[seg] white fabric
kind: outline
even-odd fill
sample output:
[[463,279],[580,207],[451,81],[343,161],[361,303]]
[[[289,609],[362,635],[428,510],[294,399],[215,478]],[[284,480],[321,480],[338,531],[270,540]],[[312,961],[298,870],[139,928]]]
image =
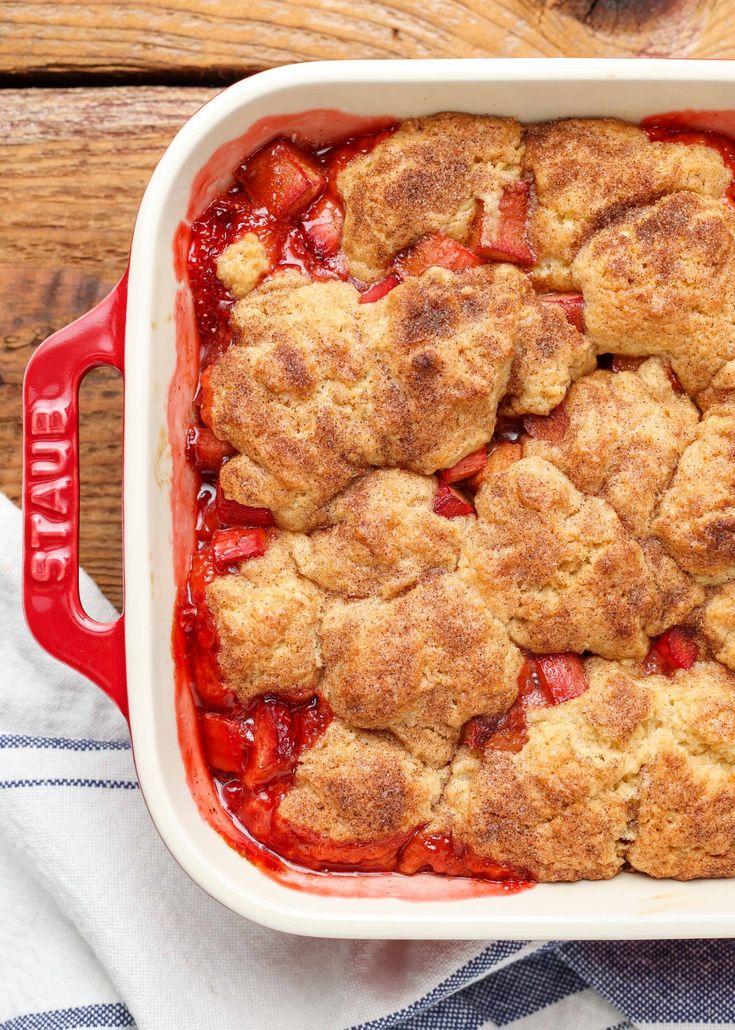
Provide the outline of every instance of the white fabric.
[[[483,950],[483,944],[456,942],[336,942],[292,937],[267,930],[231,914],[199,890],[168,855],[152,825],[139,791],[129,786],[135,777],[130,750],[71,750],[49,744],[46,737],[111,741],[127,739],[126,725],[113,705],[89,682],[46,656],[29,636],[20,610],[20,513],[0,495],[0,739],[0,879],[0,1023],[31,1013],[123,1001],[141,1030],[212,1028],[219,1030],[337,1030],[393,1013],[430,991],[458,967]],[[97,617],[112,617],[112,608],[87,580],[83,586],[88,610]],[[83,785],[90,780],[118,783],[116,787]]]

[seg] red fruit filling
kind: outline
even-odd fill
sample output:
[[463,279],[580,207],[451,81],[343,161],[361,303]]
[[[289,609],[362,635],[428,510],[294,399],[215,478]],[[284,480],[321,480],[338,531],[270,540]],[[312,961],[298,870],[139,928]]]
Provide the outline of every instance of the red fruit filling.
[[362,304],[374,302],[382,298],[394,288],[401,283],[401,279],[398,274],[392,273],[382,279],[367,287],[360,297],[360,303]]
[[323,166],[314,158],[289,141],[280,140],[266,146],[250,157],[235,173],[252,205],[277,219],[294,216],[307,209],[326,186],[326,176]]
[[568,292],[570,293],[549,293],[539,295],[539,300],[544,303],[558,305],[564,313],[569,323],[582,333],[585,331],[584,316],[584,300],[581,293]]
[[222,573],[227,572],[229,568],[239,562],[264,555],[267,548],[267,534],[262,527],[248,529],[242,528],[236,528],[216,530],[212,535],[212,548],[215,568]]
[[216,713],[200,711],[199,715],[204,751],[210,768],[222,772],[240,772],[245,758],[246,737],[244,725],[240,719],[235,719]]
[[418,276],[431,267],[438,266],[456,272],[483,264],[482,259],[451,237],[438,233],[433,233],[423,237],[396,259],[396,265],[404,275]]
[[191,426],[187,432],[186,443],[186,451],[189,462],[202,473],[217,473],[226,459],[236,452],[227,442],[219,440],[209,428],[202,426]]
[[465,725],[462,742],[474,749],[490,748],[496,750],[516,752],[521,751],[527,740],[527,711],[532,708],[547,707],[562,703],[582,694],[588,686],[582,660],[576,655],[566,653],[541,656],[527,656],[519,676],[519,692],[516,700],[509,710],[497,717],[476,716]]
[[488,210],[484,202],[479,199],[470,240],[471,249],[484,257],[497,261],[511,262],[527,268],[535,263],[536,257],[528,237],[528,218],[532,187],[529,181],[520,181],[508,185],[504,189],[496,212]]
[[275,525],[274,517],[270,509],[263,507],[255,507],[243,505],[238,502],[226,499],[223,494],[221,488],[217,488],[215,504],[217,516],[222,526],[244,526],[269,528]]
[[344,213],[339,202],[328,195],[323,195],[309,210],[302,223],[304,233],[310,247],[317,257],[333,257],[339,252],[344,219]]
[[449,518],[470,515],[475,513],[474,507],[458,491],[441,482],[435,496],[433,507],[435,513],[444,517]]
[[654,641],[644,662],[644,671],[648,674],[661,674],[670,676],[678,670],[691,668],[697,660],[699,655],[698,646],[690,634],[684,629],[680,627],[672,627]]
[[450,484],[469,479],[482,472],[487,463],[487,453],[486,448],[482,447],[461,459],[453,467],[439,471],[439,478],[442,484]]
[[553,443],[560,443],[565,437],[569,424],[569,416],[562,402],[546,416],[532,415],[524,416],[523,425],[526,433],[533,438],[547,441]]

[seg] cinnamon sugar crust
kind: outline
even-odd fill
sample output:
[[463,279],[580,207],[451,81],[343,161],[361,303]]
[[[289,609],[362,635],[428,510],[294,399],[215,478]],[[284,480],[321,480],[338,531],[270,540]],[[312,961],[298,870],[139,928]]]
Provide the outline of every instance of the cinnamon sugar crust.
[[537,203],[531,223],[530,236],[538,258],[531,277],[539,288],[564,291],[579,288],[579,281],[572,263],[578,251],[593,234],[629,209],[641,207],[671,193],[684,191],[715,198],[722,196],[730,181],[730,174],[718,153],[708,146],[665,142],[651,142],[641,128],[618,120],[589,118],[554,121],[527,127],[524,134],[523,170],[534,177]]
[[702,663],[669,679],[661,676],[642,677],[637,670],[593,658],[585,664],[590,686],[585,694],[560,706],[530,712],[529,741],[518,754],[487,749],[481,754],[460,749],[444,797],[444,812],[452,812],[452,833],[479,853],[510,864],[524,861],[538,880],[609,879],[626,865],[654,876],[688,879],[704,876],[730,876],[735,873],[734,772],[732,762],[735,739],[735,678],[715,663]]
[[221,483],[226,496],[246,505],[271,507],[280,527],[299,531],[314,526],[324,505],[371,466],[399,466],[427,474],[446,466],[491,439],[498,401],[504,393],[515,352],[515,336],[520,299],[516,283],[524,277],[513,268],[485,266],[456,275],[436,267],[398,287],[376,303],[360,305],[357,289],[345,282],[311,283],[294,274],[280,275],[237,304],[232,317],[238,339],[212,369],[209,379],[211,402],[204,414],[215,433],[239,452],[222,470]]
[[685,389],[692,394],[707,388],[723,366],[735,358],[735,298],[731,287],[735,273],[735,212],[721,201],[688,193],[675,193],[648,207],[633,210],[592,237],[574,260],[574,274],[584,296],[586,329],[598,352],[640,356],[659,355],[668,359]]
[[[731,178],[716,150],[700,145],[652,142],[636,127],[610,119],[572,119],[524,128],[512,120],[449,113],[409,121],[342,171],[337,184],[346,209],[342,247],[352,275],[367,282],[386,274],[396,254],[430,231],[466,242],[478,202],[495,211],[505,184],[533,179],[528,231],[538,259],[528,273],[498,261],[456,272],[437,266],[407,279],[374,303],[363,304],[353,282],[313,282],[294,272],[267,274],[262,245],[243,237],[221,255],[217,273],[235,298],[232,345],[207,374],[201,415],[236,452],[219,474],[223,497],[274,512],[267,553],[214,580],[206,589],[224,683],[244,705],[268,693],[298,701],[319,694],[335,715],[325,733],[304,752],[278,813],[296,828],[345,845],[399,841],[421,826],[446,835],[481,858],[525,869],[542,882],[611,878],[625,868],[676,879],[735,876],[735,215],[722,198]],[[493,725],[517,701],[524,651],[543,656],[569,651],[582,657],[588,689],[569,701],[527,711],[527,738],[515,753],[493,746]],[[433,509],[441,486],[434,474],[489,445],[486,466],[457,486],[461,515],[448,519]],[[670,627],[683,627],[688,666],[668,675],[650,674],[649,649]],[[582,291],[571,309],[538,296],[547,290]],[[480,716],[489,744],[467,731]],[[493,438],[499,416],[505,438]]]
[[439,231],[462,242],[467,238],[478,198],[498,203],[503,186],[520,177],[521,127],[518,121],[450,112],[404,121],[395,133],[377,145],[370,153],[352,160],[338,177],[338,187],[346,210],[342,244],[352,275],[368,282],[382,275],[395,254],[429,232]]
[[293,787],[280,803],[279,814],[294,825],[339,842],[371,843],[409,833],[418,825],[429,820],[447,777],[447,771],[430,769],[411,756],[390,736],[353,730],[336,718],[312,748],[305,752],[298,766]]

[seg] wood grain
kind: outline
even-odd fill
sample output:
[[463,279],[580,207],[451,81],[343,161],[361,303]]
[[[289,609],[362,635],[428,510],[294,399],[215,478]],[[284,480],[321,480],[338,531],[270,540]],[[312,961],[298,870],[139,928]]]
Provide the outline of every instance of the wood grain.
[[366,0],[178,0],[134,0],[120,5],[89,0],[4,0],[3,11],[4,30],[0,38],[0,74],[7,76],[129,76],[207,80],[232,79],[266,67],[295,61],[355,58],[522,56],[646,56],[735,58],[735,0]]
[[[149,174],[177,128],[214,93],[211,89],[140,88],[0,90],[0,159],[3,170],[0,193],[5,232],[0,236],[0,446],[5,459],[0,464],[0,489],[19,502],[20,493],[21,388],[23,371],[32,350],[49,334],[80,315],[102,297],[124,270],[136,209]],[[112,370],[97,370],[85,382],[82,394],[82,562],[116,606],[122,603],[120,551],[121,384]]]

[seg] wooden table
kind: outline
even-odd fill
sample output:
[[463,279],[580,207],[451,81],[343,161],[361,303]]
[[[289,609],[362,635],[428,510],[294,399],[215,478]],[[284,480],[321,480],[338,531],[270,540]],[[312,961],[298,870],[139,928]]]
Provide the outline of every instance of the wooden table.
[[[135,212],[149,173],[178,126],[222,85],[269,66],[314,59],[487,56],[647,56],[735,58],[735,0],[315,0],[124,0],[115,4],[86,0],[3,0],[0,39],[0,152],[2,164],[0,187],[4,232],[0,240],[0,442],[6,457],[0,468],[0,488],[17,501],[20,494],[20,399],[23,368],[33,348],[54,330],[88,309],[114,283],[124,269]],[[121,385],[113,373],[101,369],[88,377],[83,389],[82,465],[83,499],[82,561],[115,604],[121,605],[120,526],[120,435]]]

